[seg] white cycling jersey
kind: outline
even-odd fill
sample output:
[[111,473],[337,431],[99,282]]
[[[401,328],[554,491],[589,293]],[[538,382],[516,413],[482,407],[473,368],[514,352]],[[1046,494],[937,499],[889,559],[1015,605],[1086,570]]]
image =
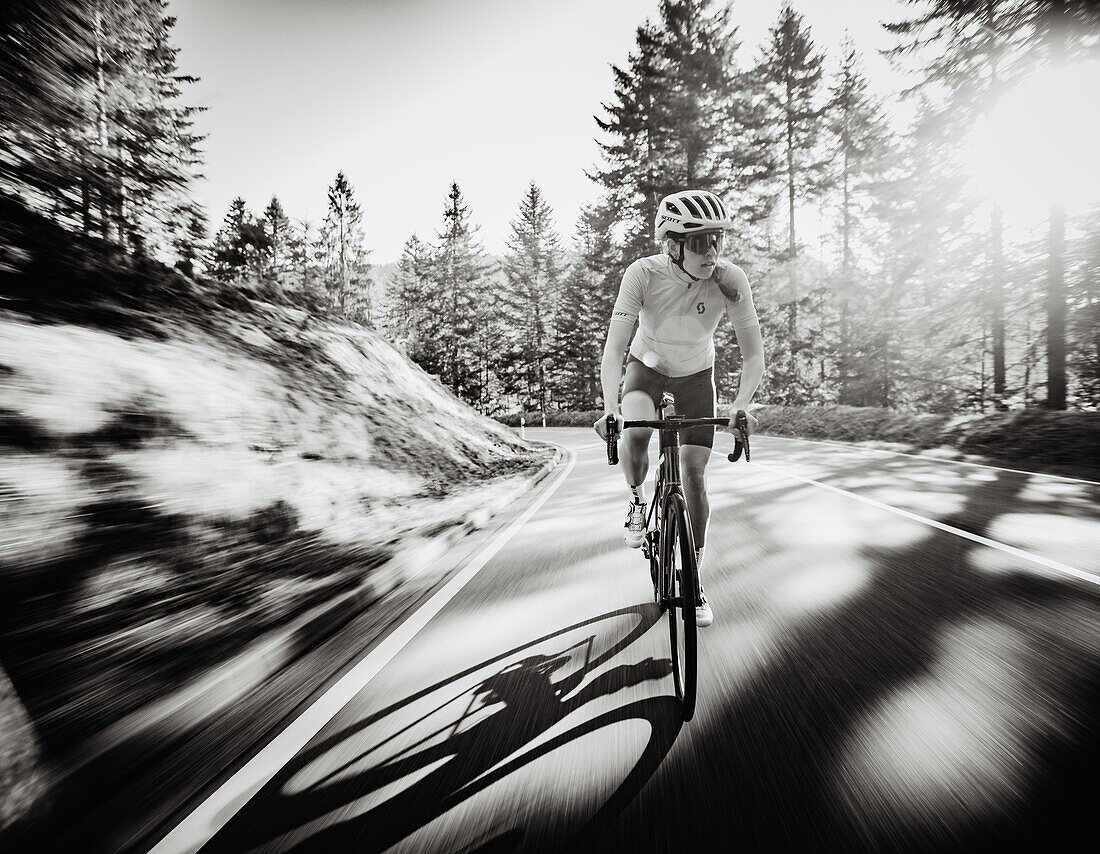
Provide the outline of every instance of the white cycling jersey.
[[738,337],[759,322],[746,276],[739,267],[720,258],[710,278],[695,281],[672,262],[671,256],[662,253],[637,259],[625,271],[611,318],[611,323],[640,323],[630,346],[629,353],[664,375],[672,377],[686,376],[713,367],[715,356],[713,337],[724,310],[728,312]]

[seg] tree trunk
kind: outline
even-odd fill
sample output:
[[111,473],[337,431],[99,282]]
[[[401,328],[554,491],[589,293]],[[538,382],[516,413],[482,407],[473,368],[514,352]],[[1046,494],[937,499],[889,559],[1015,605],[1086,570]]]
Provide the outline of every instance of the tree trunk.
[[96,78],[96,106],[97,138],[99,161],[97,170],[101,237],[106,240],[109,236],[110,210],[105,191],[108,181],[104,174],[109,163],[105,92],[106,87],[103,68],[103,36],[102,3],[97,1],[95,8],[94,23]]
[[1003,258],[1003,232],[1001,210],[995,203],[991,211],[991,267],[990,302],[992,333],[993,379],[993,392],[995,408],[1005,409],[1006,381],[1005,326],[1004,318],[1005,280]]
[[848,153],[845,149],[844,158],[842,228],[842,267],[840,303],[840,353],[839,366],[841,403],[849,403],[849,374],[851,359],[851,348],[849,318],[849,301],[852,290],[850,236],[851,227],[850,218],[850,195]]
[[1048,249],[1047,330],[1047,404],[1049,408],[1062,410],[1066,409],[1066,376],[1065,321],[1066,316],[1064,270],[1065,238],[1065,212],[1063,204],[1053,204],[1050,209],[1050,227]]
[[[1066,409],[1065,340],[1065,318],[1066,314],[1064,273],[1065,259],[1065,205],[1060,201],[1051,205],[1049,240],[1047,310],[1047,362],[1048,366],[1047,391],[1047,404],[1049,408],[1062,410]],[[1053,0],[1050,7],[1048,32],[1051,64],[1056,68],[1063,63],[1065,51],[1065,19],[1064,0]],[[1057,151],[1050,151],[1048,157],[1058,157]]]

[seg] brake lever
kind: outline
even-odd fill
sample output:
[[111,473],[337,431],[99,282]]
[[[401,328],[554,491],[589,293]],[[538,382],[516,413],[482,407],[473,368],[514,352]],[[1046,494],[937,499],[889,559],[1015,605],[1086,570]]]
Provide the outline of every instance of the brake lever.
[[750,461],[750,451],[747,416],[745,410],[738,410],[734,420],[734,426],[735,432],[734,439],[735,445],[734,452],[728,455],[728,460],[731,462],[739,461],[743,451],[746,463]]
[[612,466],[619,464],[617,447],[618,433],[617,419],[611,413],[606,417],[607,431],[607,448],[608,464]]

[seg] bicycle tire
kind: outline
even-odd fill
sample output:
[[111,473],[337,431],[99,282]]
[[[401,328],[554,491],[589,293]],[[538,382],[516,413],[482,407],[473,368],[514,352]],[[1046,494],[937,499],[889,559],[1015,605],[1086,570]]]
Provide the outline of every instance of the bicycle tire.
[[697,630],[695,614],[695,592],[697,588],[697,571],[695,550],[685,500],[681,494],[673,492],[665,504],[661,540],[662,573],[667,593],[667,609],[673,682],[683,721],[691,721],[695,710],[697,690]]

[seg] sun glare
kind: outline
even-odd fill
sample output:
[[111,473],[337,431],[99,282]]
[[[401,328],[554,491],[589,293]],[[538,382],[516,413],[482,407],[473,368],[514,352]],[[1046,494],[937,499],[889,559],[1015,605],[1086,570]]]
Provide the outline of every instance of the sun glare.
[[974,129],[964,154],[977,188],[1002,205],[1007,219],[1020,224],[1044,218],[1051,203],[1061,202],[1073,213],[1100,199],[1100,174],[1097,141],[1100,136],[1100,111],[1096,111],[1094,99],[1100,88],[1100,62],[1095,61],[1071,66],[1042,68],[1004,96],[987,117]]

